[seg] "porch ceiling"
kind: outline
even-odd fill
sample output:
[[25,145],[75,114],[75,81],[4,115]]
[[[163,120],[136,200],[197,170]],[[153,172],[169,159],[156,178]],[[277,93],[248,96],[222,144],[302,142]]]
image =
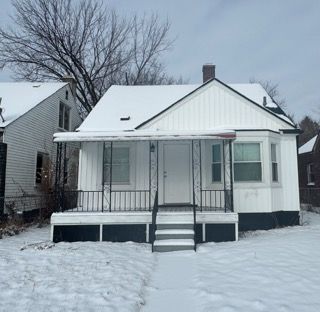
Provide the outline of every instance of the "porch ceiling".
[[93,132],[86,131],[72,132],[62,132],[54,134],[54,142],[81,142],[114,141],[143,141],[141,140],[150,141],[173,140],[211,139],[231,140],[236,138],[236,134],[234,130],[211,129],[213,130],[200,131],[198,130],[174,130],[170,131],[158,130],[144,130],[122,131],[115,131]]

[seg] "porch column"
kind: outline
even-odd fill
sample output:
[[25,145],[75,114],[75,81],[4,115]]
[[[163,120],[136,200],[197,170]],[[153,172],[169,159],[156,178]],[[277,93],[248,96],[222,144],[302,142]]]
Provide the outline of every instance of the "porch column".
[[113,141],[111,141],[110,146],[110,171],[109,188],[109,212],[111,212],[111,207],[112,191],[112,173],[113,157]]
[[159,166],[159,142],[157,141],[150,141],[149,144],[149,210],[151,211],[155,200],[156,198],[156,193],[158,192],[159,176],[158,168]]
[[232,143],[233,142],[229,141],[229,150],[230,168],[230,208],[232,212],[234,211],[233,196],[233,168],[232,151]]

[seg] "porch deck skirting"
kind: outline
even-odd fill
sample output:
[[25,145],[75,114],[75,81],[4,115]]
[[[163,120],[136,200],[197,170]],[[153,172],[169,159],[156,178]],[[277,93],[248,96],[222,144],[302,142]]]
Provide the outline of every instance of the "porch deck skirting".
[[[147,211],[145,212],[111,212],[107,213],[97,212],[93,213],[81,212],[78,213],[74,212],[54,213],[51,218],[51,240],[55,242],[66,241],[72,242],[75,241],[104,241],[121,242],[130,241],[148,243],[152,240],[151,236],[153,232],[152,225],[152,213]],[[196,243],[209,242],[238,241],[238,213],[212,212],[197,212],[196,218],[195,237]]]

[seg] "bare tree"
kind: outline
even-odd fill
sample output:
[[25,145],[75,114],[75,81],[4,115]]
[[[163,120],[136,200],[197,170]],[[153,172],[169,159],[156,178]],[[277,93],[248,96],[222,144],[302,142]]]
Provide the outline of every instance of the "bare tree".
[[266,91],[273,101],[277,104],[282,108],[285,108],[286,106],[286,100],[282,97],[281,96],[279,90],[279,85],[276,83],[274,83],[269,80],[258,80],[254,78],[251,78],[249,82],[252,83],[259,83]]
[[112,84],[145,84],[174,83],[175,79],[167,75],[159,57],[172,46],[172,41],[168,39],[170,26],[169,21],[161,22],[157,15],[139,17],[135,16],[128,19],[121,18],[115,10],[110,10],[99,0],[88,1],[84,0],[13,0],[15,14],[12,18],[14,27],[0,28],[0,69],[7,65],[14,72],[16,79],[34,81],[60,80],[65,74],[72,75],[77,81],[77,99],[87,114]]

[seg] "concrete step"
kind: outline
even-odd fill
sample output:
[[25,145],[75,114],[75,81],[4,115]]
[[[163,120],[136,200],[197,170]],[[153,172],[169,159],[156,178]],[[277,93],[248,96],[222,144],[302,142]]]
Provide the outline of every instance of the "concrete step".
[[166,240],[156,240],[154,243],[154,251],[159,252],[182,251],[180,250],[194,250],[194,248],[195,244],[193,239],[168,239]]
[[178,224],[174,223],[166,223],[164,224],[156,224],[156,226],[157,230],[161,230],[178,229],[188,229],[193,230],[194,226],[194,224],[192,223],[186,224],[182,223]]
[[158,212],[156,222],[156,224],[193,224],[194,222],[194,220],[193,213],[187,212]]
[[156,230],[155,234],[156,236],[156,240],[178,239],[194,239],[194,230],[192,229],[163,229],[161,230]]

